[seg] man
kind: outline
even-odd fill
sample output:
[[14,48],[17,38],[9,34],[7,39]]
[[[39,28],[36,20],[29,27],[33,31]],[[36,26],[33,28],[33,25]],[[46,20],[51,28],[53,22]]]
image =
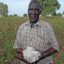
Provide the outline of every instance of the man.
[[29,20],[25,23],[21,25],[20,26],[18,30],[15,42],[13,48],[15,48],[19,56],[19,59],[21,59],[21,64],[26,64],[24,63],[29,64],[31,64],[25,59],[24,59],[22,51],[28,46],[32,46],[33,47],[37,50],[41,52],[41,55],[39,60],[33,63],[36,64],[53,64],[54,63],[52,59],[52,56],[51,55],[57,52],[58,51],[59,51],[58,43],[53,30],[49,23],[39,20],[39,16],[41,13],[41,8],[39,2],[38,2],[35,0],[34,0],[30,2],[28,10]]

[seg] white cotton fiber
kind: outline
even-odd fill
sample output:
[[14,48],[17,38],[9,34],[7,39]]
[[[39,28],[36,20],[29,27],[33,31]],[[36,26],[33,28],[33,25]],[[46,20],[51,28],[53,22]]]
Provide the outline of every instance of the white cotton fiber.
[[23,51],[23,55],[25,59],[31,63],[37,61],[38,60],[40,55],[41,55],[40,52],[35,50],[35,48],[28,46],[30,47],[28,47]]

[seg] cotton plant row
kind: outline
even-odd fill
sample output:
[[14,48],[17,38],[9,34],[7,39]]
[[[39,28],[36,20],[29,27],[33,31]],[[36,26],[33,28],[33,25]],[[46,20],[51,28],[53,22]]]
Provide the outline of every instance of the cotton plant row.
[[39,56],[41,55],[39,51],[36,51],[36,49],[32,47],[28,46],[24,51],[23,49],[23,55],[25,59],[31,63],[35,62],[35,61],[39,60]]

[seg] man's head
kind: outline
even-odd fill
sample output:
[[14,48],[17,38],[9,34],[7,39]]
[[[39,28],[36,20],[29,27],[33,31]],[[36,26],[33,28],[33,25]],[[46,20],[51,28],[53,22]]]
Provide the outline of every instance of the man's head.
[[35,22],[39,20],[39,16],[41,12],[41,10],[40,3],[35,0],[34,0],[32,1],[31,1],[29,5],[28,12],[29,18],[31,22]]

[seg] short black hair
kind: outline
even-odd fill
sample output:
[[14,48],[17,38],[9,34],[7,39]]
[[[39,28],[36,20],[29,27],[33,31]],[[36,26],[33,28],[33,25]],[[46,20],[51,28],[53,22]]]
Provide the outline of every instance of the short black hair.
[[29,4],[29,5],[28,9],[30,7],[33,2],[35,5],[35,2],[37,6],[38,6],[40,14],[41,12],[41,8],[40,3],[36,0],[32,0]]

